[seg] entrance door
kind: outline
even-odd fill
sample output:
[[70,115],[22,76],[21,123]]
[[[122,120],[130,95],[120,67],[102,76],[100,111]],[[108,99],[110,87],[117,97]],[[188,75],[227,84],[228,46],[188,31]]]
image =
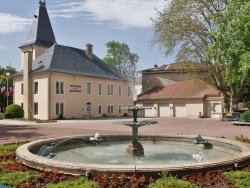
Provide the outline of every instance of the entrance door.
[[212,116],[212,104],[209,102],[208,101],[206,108],[206,116],[204,117],[211,118]]
[[85,117],[86,119],[90,119],[92,115],[91,112],[91,107],[92,109],[91,104],[89,101],[86,105],[86,106],[85,110],[86,108],[85,113]]

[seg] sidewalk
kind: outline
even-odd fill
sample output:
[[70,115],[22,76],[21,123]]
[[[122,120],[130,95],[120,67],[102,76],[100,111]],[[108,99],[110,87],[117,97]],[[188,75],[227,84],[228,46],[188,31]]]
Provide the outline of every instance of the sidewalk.
[[[7,143],[21,141],[29,141],[47,138],[65,136],[72,136],[76,135],[89,136],[93,136],[97,132],[102,135],[131,135],[131,127],[113,123],[117,121],[133,121],[130,119],[109,119],[87,120],[62,120],[55,122],[41,123],[12,120],[4,120],[0,120],[0,143]],[[220,137],[224,137],[229,139],[233,139],[241,134],[250,138],[250,126],[235,126],[232,121],[224,121],[208,119],[197,119],[175,118],[153,118],[154,121],[158,121],[158,124],[139,127],[139,135],[147,135],[151,136],[156,135],[192,135],[196,136],[200,134],[203,136]]]

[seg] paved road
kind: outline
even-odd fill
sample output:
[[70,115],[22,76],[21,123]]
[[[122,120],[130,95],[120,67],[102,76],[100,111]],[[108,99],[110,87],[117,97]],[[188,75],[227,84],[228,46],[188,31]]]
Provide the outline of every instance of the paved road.
[[[5,120],[0,120],[0,143],[8,143],[20,141],[30,141],[39,139],[55,137],[62,136],[72,136],[76,135],[91,136],[97,132],[102,135],[131,135],[131,128],[123,125],[113,123],[116,121],[133,121],[129,119],[118,119],[114,120],[106,119],[104,120],[63,120],[55,122],[45,123],[25,122],[21,121]],[[139,135],[194,135],[196,136],[200,134],[203,136],[224,137],[231,139],[235,138],[236,135],[242,134],[250,139],[250,126],[235,126],[232,122],[228,121],[224,121],[207,119],[197,119],[175,118],[153,118],[152,120],[158,121],[158,124],[152,125],[143,126],[139,128]]]

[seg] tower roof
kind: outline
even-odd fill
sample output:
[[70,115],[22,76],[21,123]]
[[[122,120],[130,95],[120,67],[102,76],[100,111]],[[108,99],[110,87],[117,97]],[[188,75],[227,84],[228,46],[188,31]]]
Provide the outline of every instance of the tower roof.
[[53,45],[55,42],[55,38],[53,30],[51,24],[46,7],[46,5],[45,0],[43,1],[40,0],[39,2],[39,6],[35,15],[34,14],[34,19],[32,25],[31,25],[29,33],[26,40],[22,46],[20,47],[23,47],[31,44],[35,44],[49,47]]

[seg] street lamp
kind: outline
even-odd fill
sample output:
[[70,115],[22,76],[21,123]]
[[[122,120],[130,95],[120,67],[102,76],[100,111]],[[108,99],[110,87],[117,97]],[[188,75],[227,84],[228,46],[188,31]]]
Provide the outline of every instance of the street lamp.
[[7,66],[7,69],[5,71],[6,83],[6,87],[5,85],[1,87],[0,91],[3,95],[4,94],[6,93],[7,99],[7,107],[9,104],[9,98],[10,94],[13,94],[14,92],[14,87],[12,86],[9,87],[9,81],[11,74],[10,76],[10,72]]
[[5,72],[6,72],[7,88],[7,94],[6,92],[7,96],[7,105],[8,107],[8,103],[9,91],[9,83],[8,82],[10,78],[10,72],[8,68],[7,68]]

